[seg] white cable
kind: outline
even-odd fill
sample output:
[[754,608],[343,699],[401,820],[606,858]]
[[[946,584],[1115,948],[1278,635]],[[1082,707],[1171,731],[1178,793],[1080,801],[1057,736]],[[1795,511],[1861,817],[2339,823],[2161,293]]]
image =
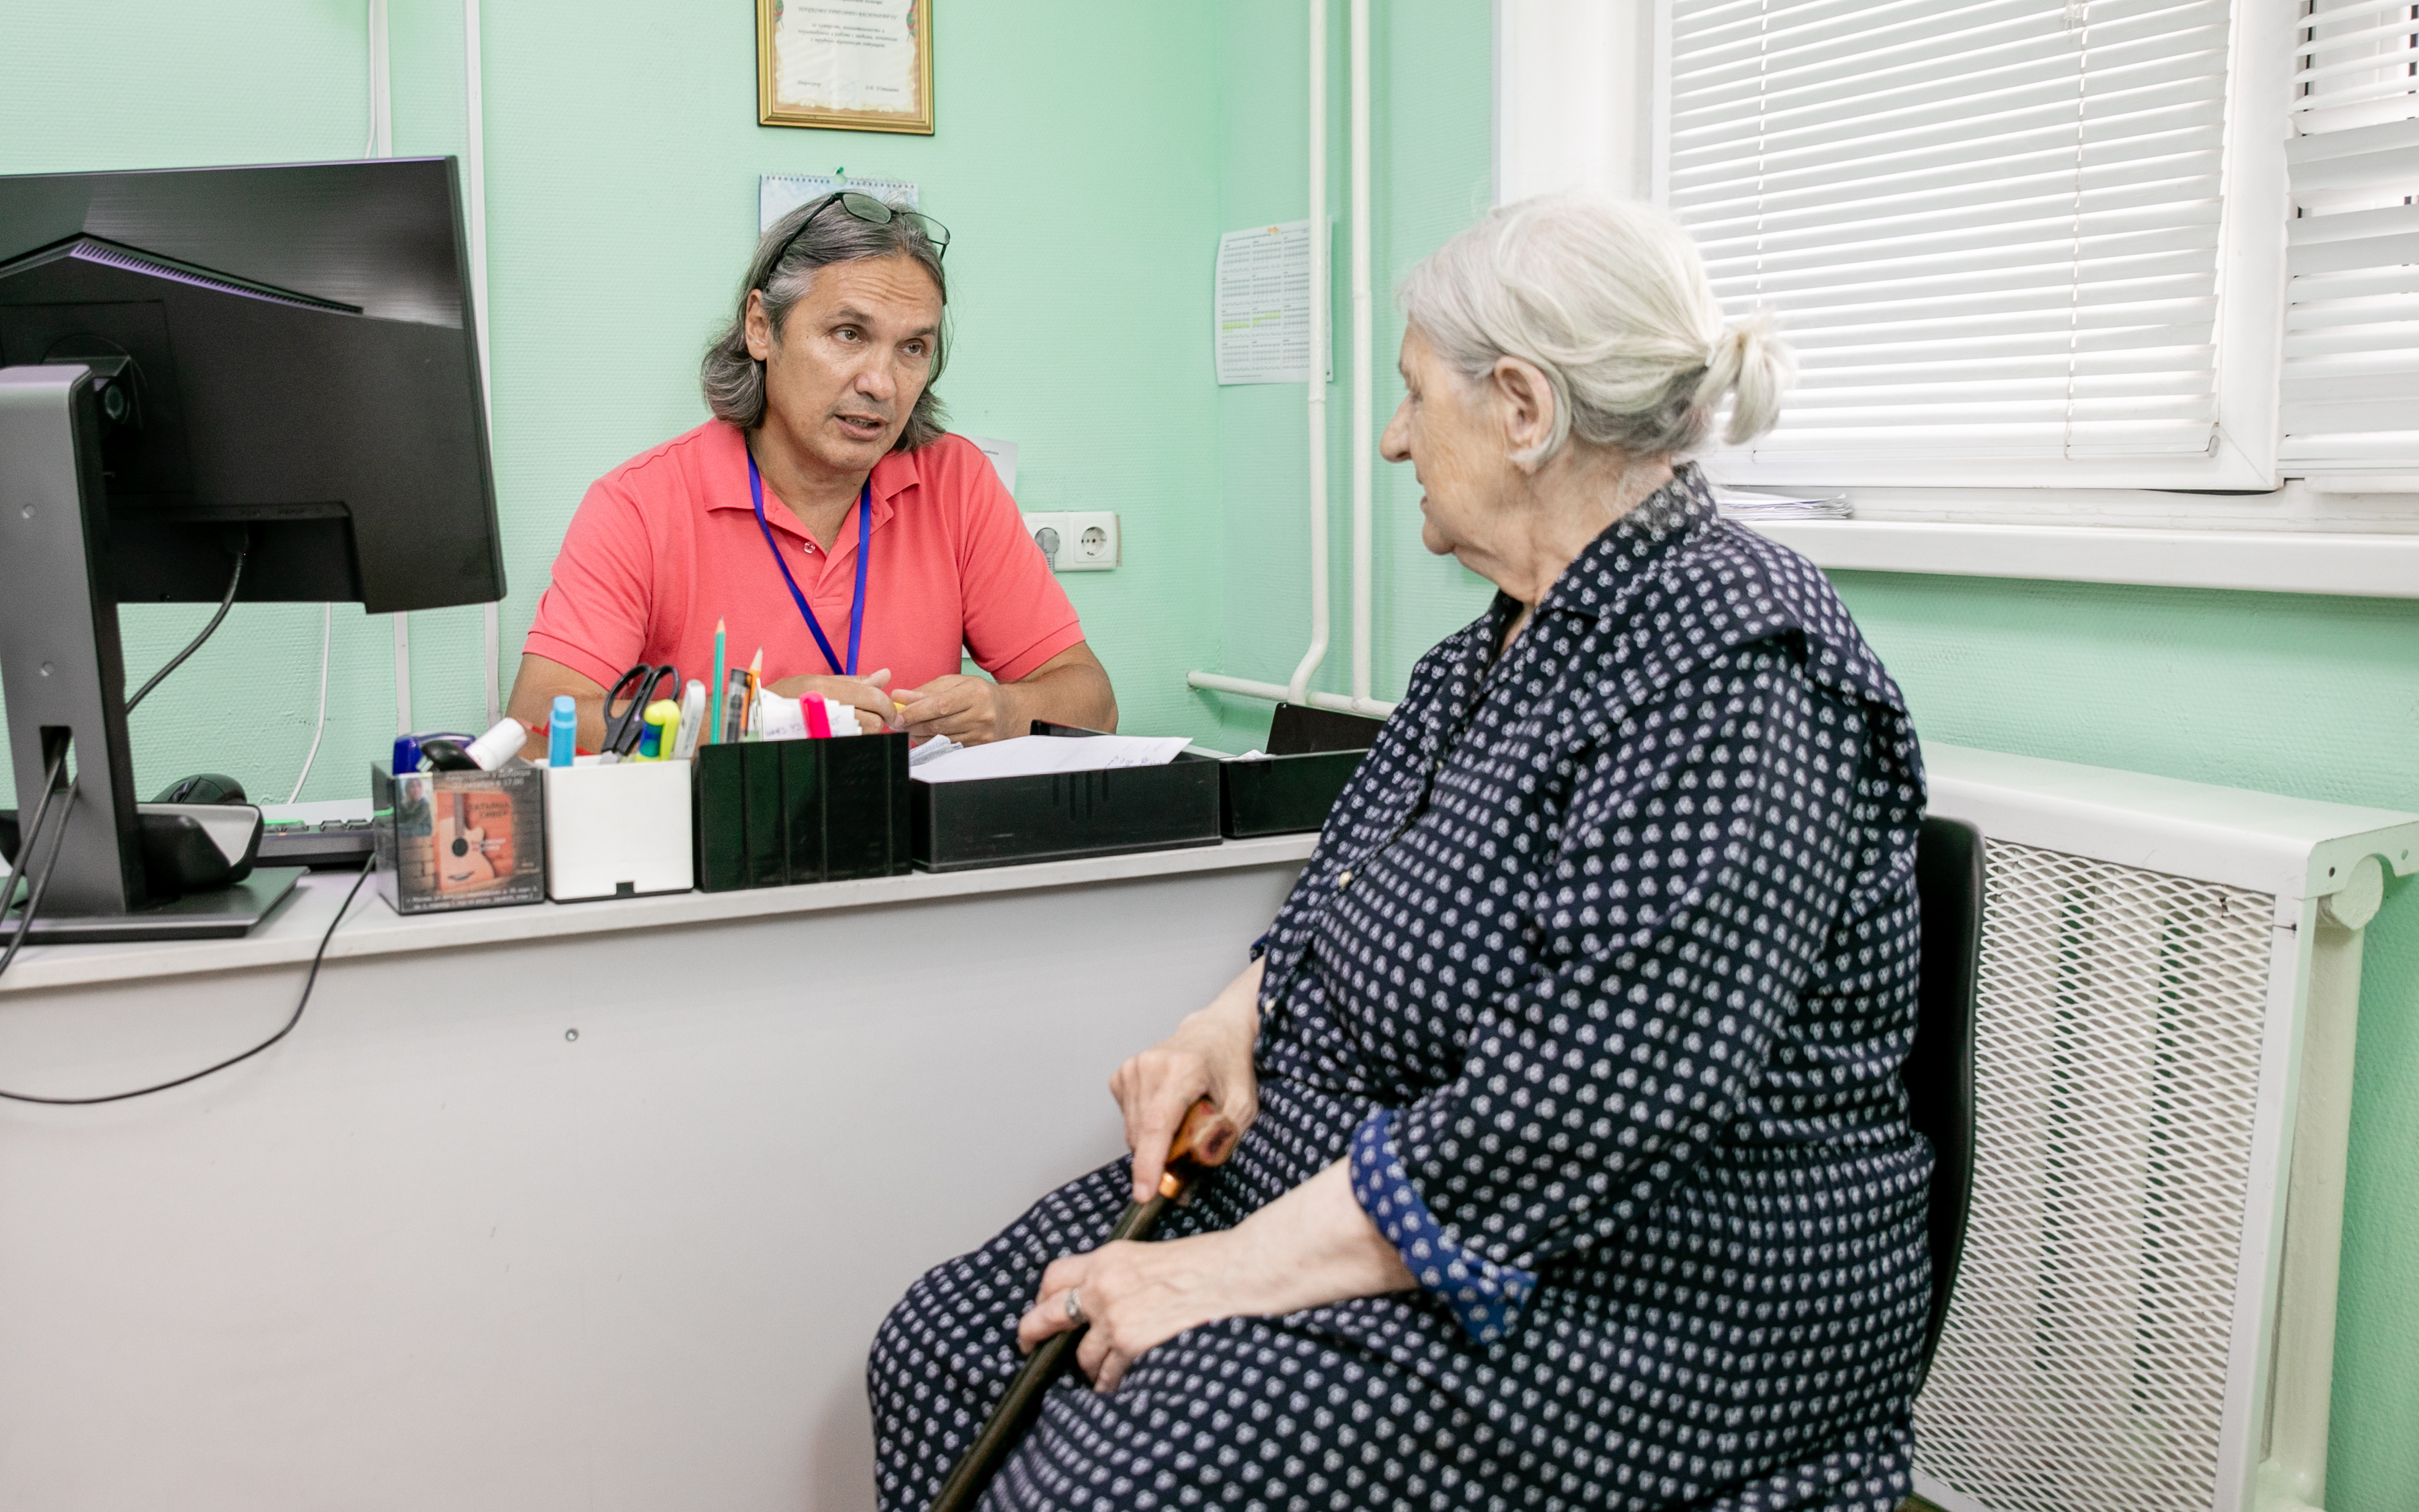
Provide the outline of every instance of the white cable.
[[331,638],[332,604],[323,604],[323,631],[322,660],[319,682],[318,709],[314,739],[287,801],[288,806],[298,802],[323,739],[326,717]]

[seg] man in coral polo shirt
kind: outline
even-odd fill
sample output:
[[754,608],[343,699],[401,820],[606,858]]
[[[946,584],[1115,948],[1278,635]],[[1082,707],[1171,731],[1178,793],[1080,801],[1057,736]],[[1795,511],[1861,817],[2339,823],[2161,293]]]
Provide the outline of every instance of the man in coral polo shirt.
[[[578,702],[581,748],[601,745],[604,692],[632,665],[673,663],[684,680],[711,681],[716,624],[725,623],[730,671],[743,670],[761,646],[767,684],[788,697],[810,691],[855,705],[861,725],[977,743],[1025,733],[1034,718],[1114,730],[1117,711],[1107,674],[1085,642],[1077,617],[988,461],[969,440],[945,432],[932,385],[943,368],[946,230],[928,218],[852,193],[829,196],[779,221],[758,246],[736,318],[707,352],[701,377],[713,420],[622,465],[593,485],[573,519],[527,640],[509,710],[535,731],[530,749],[540,751],[553,698],[567,693]],[[966,653],[993,678],[960,674]]]

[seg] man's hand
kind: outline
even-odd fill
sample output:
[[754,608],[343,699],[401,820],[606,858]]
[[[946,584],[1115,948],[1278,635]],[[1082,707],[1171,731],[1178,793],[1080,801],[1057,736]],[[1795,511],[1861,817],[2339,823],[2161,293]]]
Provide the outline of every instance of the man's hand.
[[1013,727],[1019,702],[1013,690],[980,677],[952,674],[938,678],[921,687],[898,693],[897,702],[903,706],[896,717],[913,739],[919,741],[942,734],[961,745],[976,745],[1028,733],[1026,729]]
[[886,689],[891,674],[886,668],[858,678],[806,675],[789,677],[767,685],[770,691],[788,698],[800,698],[810,694],[853,705],[856,709],[861,733],[874,733],[896,727],[894,702]]
[[954,673],[895,696],[903,708],[898,718],[910,734],[919,740],[940,733],[964,746],[1025,735],[1036,719],[1115,733],[1117,715],[1106,672],[1086,644],[1079,643],[1053,656],[1017,681],[1003,684]]

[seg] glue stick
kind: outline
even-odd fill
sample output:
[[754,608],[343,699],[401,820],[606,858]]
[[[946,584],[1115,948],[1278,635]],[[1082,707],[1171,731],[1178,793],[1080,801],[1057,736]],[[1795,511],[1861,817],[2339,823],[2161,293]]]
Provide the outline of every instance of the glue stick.
[[577,723],[577,709],[575,701],[571,695],[559,695],[553,700],[549,724],[548,764],[553,767],[568,767],[575,764]]
[[488,771],[497,770],[516,756],[526,743],[529,733],[528,728],[516,718],[507,716],[470,744],[465,752],[479,769]]

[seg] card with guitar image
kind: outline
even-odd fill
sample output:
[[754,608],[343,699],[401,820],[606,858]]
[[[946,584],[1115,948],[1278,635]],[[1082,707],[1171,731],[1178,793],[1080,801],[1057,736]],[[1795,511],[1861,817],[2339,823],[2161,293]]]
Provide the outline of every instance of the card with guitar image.
[[393,779],[382,767],[373,767],[373,798],[378,839],[380,888],[398,913],[407,914],[532,903],[543,900],[543,773],[537,768],[510,768],[496,772],[423,772]]

